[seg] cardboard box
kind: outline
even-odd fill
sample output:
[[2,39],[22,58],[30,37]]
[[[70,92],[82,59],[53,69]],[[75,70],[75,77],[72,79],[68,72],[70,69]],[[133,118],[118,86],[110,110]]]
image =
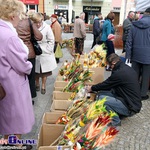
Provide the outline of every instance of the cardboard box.
[[[62,147],[56,146],[50,146],[61,134],[63,131],[65,127],[64,125],[48,124],[42,124],[41,128],[39,133],[37,146],[38,150],[58,150],[58,148],[64,148],[61,150],[70,150],[70,148],[69,146],[60,146]],[[69,149],[65,149],[65,148],[69,148]]]
[[90,85],[92,85],[100,83],[104,81],[104,72],[105,68],[103,67],[99,67],[95,68],[91,68],[90,70],[93,71],[93,74],[91,78],[93,80],[91,82],[87,81],[86,80],[85,84]]
[[56,81],[64,81],[63,78],[64,77],[59,75],[56,77]]
[[68,81],[56,81],[54,85],[54,91],[62,91],[67,84],[68,84]]
[[65,92],[57,91],[53,91],[53,101],[56,100],[68,100],[71,96],[72,92]]
[[55,111],[53,112],[45,112],[42,119],[42,123],[49,124],[55,124],[58,119],[61,115],[65,113],[66,112],[60,111],[61,112],[57,111],[59,112]]
[[57,100],[53,101],[53,102],[51,106],[50,111],[66,111],[73,102],[74,101],[64,100]]

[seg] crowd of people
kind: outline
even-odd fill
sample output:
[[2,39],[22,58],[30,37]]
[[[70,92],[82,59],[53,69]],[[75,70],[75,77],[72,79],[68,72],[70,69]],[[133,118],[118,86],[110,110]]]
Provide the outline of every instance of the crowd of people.
[[[121,125],[121,120],[119,119],[129,116],[131,116],[139,112],[140,112],[142,105],[141,101],[149,99],[148,93],[149,89],[150,73],[150,53],[149,49],[150,45],[150,8],[145,10],[143,15],[130,11],[127,17],[123,23],[123,53],[125,53],[126,65],[116,53],[115,55],[115,50],[113,41],[115,37],[115,28],[113,22],[115,18],[115,13],[111,12],[106,16],[104,21],[101,13],[96,14],[93,23],[93,41],[92,48],[96,45],[102,44],[104,43],[106,47],[107,51],[107,62],[106,71],[112,71],[111,76],[103,82],[96,85],[91,86],[87,86],[87,91],[90,92],[94,91],[98,92],[97,96],[97,100],[99,100],[106,96],[108,100],[104,103],[108,112],[112,111],[117,113],[117,116],[113,117],[112,125],[115,126]],[[83,54],[84,41],[86,37],[85,27],[84,22],[85,14],[84,12],[80,14],[79,18],[75,19],[74,27],[75,49],[75,53]],[[132,62],[132,67],[128,66],[128,62]]]
[[[112,41],[110,37],[114,38],[114,31],[113,21],[115,18],[113,12],[110,12],[105,19],[101,32],[99,32],[102,43],[105,43],[107,50],[107,63],[109,67],[112,72],[111,76],[103,82],[92,86],[88,86],[87,89],[89,92],[94,91],[100,92],[97,95],[97,100],[101,99],[106,96],[108,100],[104,103],[108,112],[112,111],[117,113],[117,116],[113,117],[112,124],[113,126],[117,126],[121,124],[121,117],[131,116],[139,112],[142,106],[141,100],[149,100],[148,91],[149,91],[150,73],[150,8],[147,8],[142,15],[132,11],[130,11],[127,17],[123,23],[123,38],[122,36],[123,44],[123,53],[125,53],[126,64],[121,60],[119,56],[115,54],[114,46]],[[94,30],[98,31],[96,27],[95,29],[93,25],[93,34],[95,34]],[[101,26],[99,24],[99,30]],[[94,40],[96,39],[94,35]],[[128,66],[129,62],[131,64]],[[94,19],[94,23],[96,22]]]
[[[59,58],[55,57],[55,52],[58,46],[61,46],[62,42],[62,28],[60,23],[56,14],[51,15],[50,19],[46,20],[42,14],[37,12],[31,11],[26,12],[26,7],[21,1],[15,0],[0,0],[0,44],[0,50],[1,48],[0,59],[0,83],[6,92],[6,96],[0,102],[0,134],[5,136],[3,137],[8,140],[8,136],[13,134],[20,138],[22,134],[30,133],[35,122],[33,108],[34,101],[32,99],[37,96],[36,92],[41,90],[41,94],[46,94],[46,85],[47,77],[51,75],[54,69],[56,69]],[[115,18],[115,14],[110,11],[104,20],[101,13],[96,14],[93,23],[93,40],[92,49],[95,45],[105,43],[107,50],[107,62],[106,71],[112,71],[111,76],[103,82],[92,86],[87,86],[88,92],[97,91],[97,100],[101,99],[106,96],[107,100],[105,104],[108,112],[113,111],[119,114],[113,118],[112,125],[117,126],[121,124],[120,118],[123,117],[131,116],[139,112],[142,106],[141,101],[149,98],[148,93],[150,74],[150,8],[145,10],[143,15],[135,19],[135,12],[130,11],[127,18],[123,24],[123,54],[125,51],[127,61],[132,63],[132,68],[125,64],[115,52],[113,41],[115,37],[115,29],[113,22]],[[86,37],[86,29],[84,21],[85,17],[85,13],[83,12],[75,19],[74,26],[75,53],[83,54],[84,44]],[[37,56],[35,53],[33,45],[31,41],[31,25],[34,33],[34,37],[38,42],[42,50],[42,54]],[[18,145],[20,148],[24,145]]]
[[[26,6],[21,1],[15,0],[8,0],[4,1],[0,0],[0,29],[1,35],[0,40],[1,44],[0,63],[0,67],[2,71],[0,73],[0,81],[1,85],[5,91],[6,95],[0,102],[0,135],[4,135],[4,139],[8,139],[9,135],[15,135],[20,139],[22,134],[30,133],[35,122],[33,107],[34,103],[33,99],[37,96],[36,92],[41,90],[41,94],[46,94],[46,83],[47,77],[51,75],[53,70],[57,68],[57,63],[59,63],[59,58],[55,58],[55,52],[57,48],[58,42],[61,46],[62,39],[61,38],[62,30],[60,25],[57,20],[57,16],[53,14],[51,16],[51,26],[47,24],[44,20],[44,16],[40,13],[33,11],[33,10],[26,12]],[[42,51],[42,55],[36,55],[32,41],[32,34],[37,41]],[[26,144],[26,149],[30,149],[33,147]],[[19,144],[15,146],[17,146],[21,149],[23,145]],[[40,77],[41,79],[41,86],[40,83]]]

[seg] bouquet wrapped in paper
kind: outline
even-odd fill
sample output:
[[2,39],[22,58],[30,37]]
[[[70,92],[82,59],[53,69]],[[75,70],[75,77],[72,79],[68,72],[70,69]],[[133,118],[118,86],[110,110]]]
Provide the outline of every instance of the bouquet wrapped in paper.
[[97,45],[92,49],[94,50],[88,53],[89,54],[84,54],[84,58],[83,65],[85,68],[92,68],[101,67],[105,67],[106,65],[106,59],[107,51],[105,49],[105,45],[103,44],[101,45]]
[[59,72],[61,76],[63,76],[64,79],[66,75],[67,76],[75,71],[77,67],[81,65],[79,61],[79,58],[76,59],[72,60],[74,61],[69,62],[66,60],[63,65],[60,69]]
[[77,72],[76,71],[72,77],[69,82],[63,90],[65,92],[74,92],[78,93],[80,89],[84,87],[84,82],[87,81],[91,81],[92,72],[89,70],[85,70],[82,68],[80,68]]
[[86,113],[89,106],[92,102],[92,101],[84,99],[77,99],[79,100],[74,100],[72,105],[68,108],[67,112],[66,112],[58,118],[57,122],[55,123],[60,124],[66,124],[70,121],[75,119],[82,115],[85,111]]
[[[78,112],[78,107],[80,110],[83,106],[87,109],[82,109],[85,111],[78,117],[79,116],[74,117],[78,119],[76,120],[77,119],[72,120],[69,122],[68,123],[63,134],[63,136],[60,141],[60,143],[63,143],[65,137],[65,141],[71,141],[73,143],[78,140],[76,139],[79,138],[78,134],[82,132],[80,131],[83,130],[86,126],[89,123],[94,119],[98,117],[101,114],[108,114],[107,118],[109,116],[111,117],[116,114],[113,113],[109,114],[107,112],[105,108],[104,103],[106,100],[106,98],[101,99],[103,100],[96,101],[89,104],[85,106],[83,105],[84,103],[85,102],[81,100],[76,102],[74,108],[70,109],[69,110],[67,113],[70,118]],[[101,124],[106,124],[106,117],[105,120],[103,119]],[[65,143],[66,145],[69,143]]]

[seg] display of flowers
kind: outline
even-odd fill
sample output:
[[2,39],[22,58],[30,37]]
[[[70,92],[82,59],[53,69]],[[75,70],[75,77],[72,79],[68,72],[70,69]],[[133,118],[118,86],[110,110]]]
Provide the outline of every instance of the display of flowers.
[[[100,150],[111,142],[115,137],[119,131],[111,125],[112,118],[117,114],[113,112],[108,112],[105,107],[105,102],[107,101],[107,97],[100,100],[94,101],[87,98],[87,92],[85,86],[85,81],[90,81],[93,73],[89,68],[102,67],[106,66],[106,54],[105,46],[104,44],[100,45],[96,45],[90,53],[84,55],[83,61],[81,61],[81,57],[78,53],[75,57],[72,62],[65,61],[63,65],[59,71],[59,73],[64,81],[68,81],[68,84],[64,87],[63,92],[72,92],[71,97],[67,100],[73,100],[70,106],[65,113],[58,118],[56,124],[62,124],[66,126],[64,130],[57,140],[57,145],[68,145],[72,147],[72,150]],[[63,44],[64,45],[72,47],[72,38],[71,41],[65,40]]]
[[105,45],[103,44],[101,45],[96,45],[93,49],[92,51],[87,54],[84,54],[84,59],[83,63],[84,67],[89,68],[101,67],[105,67],[106,65],[106,59],[107,51],[105,49]]
[[[103,147],[110,143],[114,138],[118,132],[118,131],[115,127],[109,126],[110,121],[111,123],[112,117],[117,114],[112,112],[108,113],[105,108],[104,103],[106,101],[106,97],[101,100],[95,101],[96,102],[91,102],[87,105],[83,104],[87,102],[83,100],[79,100],[74,103],[69,109],[66,113],[67,118],[71,118],[67,123],[64,131],[61,135],[58,140],[58,145],[70,145],[72,146],[74,150],[86,150],[93,149],[98,150]],[[79,113],[81,108],[83,108],[82,113],[83,114]],[[76,113],[79,115],[74,116],[72,116],[76,114]]]

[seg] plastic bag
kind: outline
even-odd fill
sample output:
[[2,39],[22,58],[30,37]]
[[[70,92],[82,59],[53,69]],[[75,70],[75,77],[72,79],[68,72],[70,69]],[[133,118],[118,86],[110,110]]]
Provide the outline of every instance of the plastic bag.
[[55,53],[55,58],[62,58],[63,56],[63,52],[62,52],[60,44],[58,42]]
[[129,66],[130,67],[132,67],[132,64],[130,59],[126,59],[126,60],[125,64]]

